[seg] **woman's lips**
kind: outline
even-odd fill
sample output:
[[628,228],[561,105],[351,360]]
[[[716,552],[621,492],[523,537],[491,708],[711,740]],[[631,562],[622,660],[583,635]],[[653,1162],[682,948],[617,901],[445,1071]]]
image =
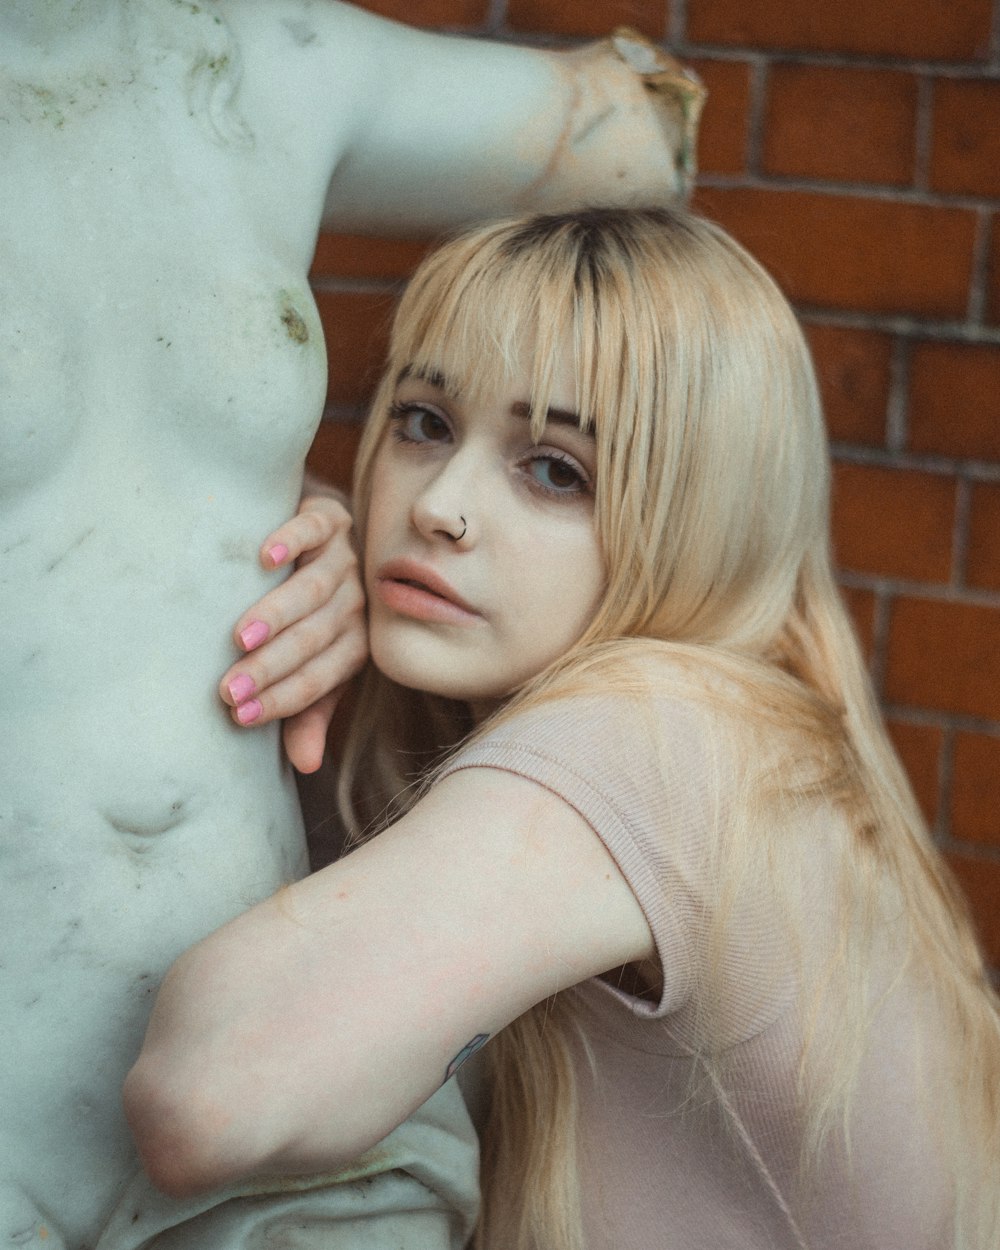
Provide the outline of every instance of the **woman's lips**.
[[461,624],[467,624],[481,619],[481,615],[463,600],[449,583],[433,570],[425,566],[407,560],[389,561],[376,572],[374,589],[380,600],[393,611],[417,620]]

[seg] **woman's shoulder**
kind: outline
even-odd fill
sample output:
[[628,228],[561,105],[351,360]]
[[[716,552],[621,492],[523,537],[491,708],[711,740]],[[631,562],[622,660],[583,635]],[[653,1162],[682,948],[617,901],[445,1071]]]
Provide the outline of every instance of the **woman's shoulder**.
[[562,670],[540,688],[527,690],[499,711],[460,749],[453,763],[500,752],[508,756],[543,756],[594,774],[650,771],[669,774],[679,767],[687,771],[688,785],[695,782],[700,767],[732,754],[740,732],[742,700],[737,682],[693,649],[651,645],[618,645]]
[[732,786],[733,750],[718,723],[720,717],[697,672],[686,672],[668,652],[624,650],[624,654],[566,671],[546,690],[529,692],[487,723],[445,763],[441,777],[470,768],[499,769],[531,780],[565,801],[585,818],[620,864],[642,862],[658,880],[678,860],[700,859]]

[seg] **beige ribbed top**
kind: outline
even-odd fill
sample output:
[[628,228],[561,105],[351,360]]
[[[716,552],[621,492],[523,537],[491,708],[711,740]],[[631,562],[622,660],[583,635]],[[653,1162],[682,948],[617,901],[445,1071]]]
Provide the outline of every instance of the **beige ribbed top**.
[[[841,818],[833,811],[813,812],[797,835],[807,915],[817,918],[801,958],[794,961],[767,882],[734,900],[718,960],[720,995],[708,1027],[698,973],[707,957],[714,893],[706,889],[712,840],[726,802],[715,738],[709,716],[680,700],[588,697],[559,700],[519,716],[463,750],[445,770],[490,766],[524,776],[564,799],[585,818],[613,856],[650,923],[664,979],[660,997],[634,998],[601,978],[572,990],[591,1054],[578,1053],[582,1181],[587,1250],[944,1250],[950,1200],[936,1168],[927,1115],[916,1106],[915,1046],[931,1046],[934,1022],[911,1006],[916,999],[900,986],[881,1007],[862,1066],[851,1126],[853,1168],[839,1145],[824,1151],[811,1183],[802,1183],[798,1166],[803,1135],[795,1110],[795,1085],[801,1045],[802,968],[822,960],[837,927],[830,882],[837,858],[850,846]],[[713,1047],[723,1049],[722,1085],[692,1061],[692,1048],[707,1032]],[[872,967],[873,992],[886,985],[893,968],[892,934],[888,931]],[[835,1009],[823,1027],[837,1028]]]

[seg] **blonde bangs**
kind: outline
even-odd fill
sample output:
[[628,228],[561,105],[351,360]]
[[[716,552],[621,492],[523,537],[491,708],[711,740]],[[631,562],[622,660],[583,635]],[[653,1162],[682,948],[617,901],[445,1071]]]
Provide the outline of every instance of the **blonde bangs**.
[[633,506],[625,519],[617,508],[602,507],[604,495],[618,500],[629,474],[625,461],[638,465],[648,462],[650,431],[637,417],[655,401],[656,362],[638,359],[633,345],[641,339],[628,328],[656,318],[651,299],[635,310],[627,257],[597,265],[587,259],[578,234],[569,227],[550,231],[541,243],[521,222],[497,222],[451,241],[430,256],[417,271],[402,298],[394,322],[387,366],[358,456],[355,489],[365,499],[368,469],[387,419],[392,390],[403,371],[443,379],[459,400],[476,403],[509,389],[513,378],[524,370],[529,374],[532,436],[540,440],[558,366],[567,350],[573,354],[573,408],[582,429],[595,432],[601,469],[597,486],[598,530],[603,542],[606,522],[615,529],[639,521]]
[[[400,306],[390,350],[389,371],[396,377],[404,368],[425,376],[440,375],[459,399],[475,404],[507,390],[516,374],[525,366],[530,376],[530,396],[534,435],[540,434],[551,395],[556,361],[567,343],[576,343],[580,322],[573,285],[572,264],[567,271],[566,258],[549,250],[517,254],[501,225],[446,246],[416,275]],[[583,377],[578,377],[575,404],[585,427],[594,416]]]

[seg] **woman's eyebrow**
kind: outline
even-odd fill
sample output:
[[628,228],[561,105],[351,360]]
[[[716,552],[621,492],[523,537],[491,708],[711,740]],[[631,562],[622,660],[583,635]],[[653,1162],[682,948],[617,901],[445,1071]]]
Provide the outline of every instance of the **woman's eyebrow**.
[[[398,373],[396,379],[396,386],[408,379],[415,379],[425,382],[447,395],[457,395],[458,389],[443,372],[431,367],[422,367],[407,363]],[[545,411],[545,422],[572,428],[584,437],[593,441],[595,436],[592,429],[583,429],[579,414],[573,411],[557,407],[548,407]],[[511,415],[526,420],[531,418],[531,404],[525,401],[516,401],[510,405]]]
[[406,379],[412,378],[424,381],[445,393],[454,394],[457,388],[453,386],[445,375],[438,370],[431,368],[422,368],[408,363],[398,373],[396,379],[397,386]]
[[[581,434],[593,440],[594,435],[592,430],[586,430],[582,428],[579,414],[570,410],[554,407],[548,407],[545,411],[545,422],[573,427]],[[530,419],[531,413],[531,407],[529,403],[522,401],[516,401],[511,406],[510,410],[511,414],[519,418]]]

